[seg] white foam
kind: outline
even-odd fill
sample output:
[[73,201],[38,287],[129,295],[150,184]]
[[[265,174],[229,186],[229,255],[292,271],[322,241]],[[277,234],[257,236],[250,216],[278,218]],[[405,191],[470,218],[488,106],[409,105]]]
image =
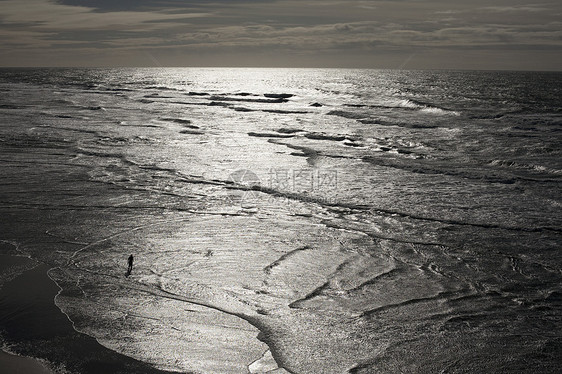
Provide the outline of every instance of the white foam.
[[425,107],[419,110],[422,112],[431,114],[444,115],[451,115],[458,116],[461,114],[455,111],[451,111],[439,108],[433,107]]

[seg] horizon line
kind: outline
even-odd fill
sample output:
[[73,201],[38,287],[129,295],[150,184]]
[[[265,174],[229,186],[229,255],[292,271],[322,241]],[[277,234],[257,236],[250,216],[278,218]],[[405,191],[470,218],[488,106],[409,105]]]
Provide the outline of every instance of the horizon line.
[[29,65],[21,66],[0,66],[0,69],[272,69],[303,70],[307,69],[312,70],[378,70],[401,71],[453,71],[476,72],[533,72],[556,73],[561,73],[562,69],[558,70],[538,69],[513,69],[491,68],[484,69],[472,68],[403,68],[381,67],[305,67],[267,66],[142,66],[124,65],[106,66],[102,65],[96,66],[36,66]]

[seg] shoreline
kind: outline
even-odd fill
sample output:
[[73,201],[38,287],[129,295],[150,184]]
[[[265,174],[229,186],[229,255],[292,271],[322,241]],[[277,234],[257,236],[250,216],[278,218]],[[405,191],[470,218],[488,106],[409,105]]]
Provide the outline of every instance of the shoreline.
[[[3,333],[4,344],[10,347],[11,353],[0,349],[0,373],[4,373],[5,367],[26,368],[22,373],[42,374],[54,372],[46,369],[41,362],[43,360],[56,368],[62,368],[83,374],[95,374],[101,372],[130,372],[152,374],[168,374],[172,372],[156,369],[149,364],[118,353],[103,346],[94,338],[76,331],[67,317],[54,303],[54,299],[61,289],[48,275],[49,267],[43,264],[39,265],[27,270],[5,283],[0,290],[0,329]],[[25,258],[20,256],[0,255],[2,257]],[[12,263],[21,261],[12,259],[3,263]],[[0,270],[7,270],[10,265],[5,265]],[[7,373],[19,373],[12,370]],[[41,366],[46,370],[41,371]]]
[[[8,270],[14,264],[21,266],[19,274],[13,277],[0,288],[0,331],[9,331],[8,336],[1,336],[7,349],[0,348],[0,374],[7,373],[54,374],[56,369],[67,370],[67,362],[58,358],[52,359],[53,353],[58,347],[35,350],[34,339],[40,342],[53,340],[66,342],[73,341],[67,348],[59,348],[70,356],[70,370],[73,372],[77,370],[82,374],[97,374],[100,370],[108,372],[129,372],[153,374],[166,374],[173,373],[152,367],[150,364],[134,359],[104,347],[93,337],[75,330],[72,319],[55,305],[55,299],[63,290],[48,272],[53,269],[45,264],[37,262],[31,258],[17,255],[0,254],[1,263],[0,272]],[[272,373],[293,373],[282,364],[282,360],[265,338],[259,322],[247,314],[230,312],[208,303],[183,298],[178,296],[177,300],[209,308],[244,320],[257,329],[259,333],[257,338],[268,347],[264,354],[248,365],[248,372],[259,373],[265,368]],[[95,356],[95,361],[88,363],[87,367],[77,367],[72,364],[76,357],[89,356]],[[85,342],[82,347],[76,341],[76,336],[80,336]],[[99,359],[104,350],[111,357]],[[131,365],[128,361],[139,363],[140,368]],[[22,306],[24,311],[18,310]]]
[[[54,374],[54,371],[50,370],[41,360],[33,357],[23,356],[11,352],[5,348],[0,348],[0,373],[9,373],[50,374]],[[21,272],[12,279],[7,281],[7,283],[29,270],[32,270],[35,266],[30,262],[34,261],[28,257],[17,255],[0,254],[0,274]],[[4,284],[0,284],[0,293],[2,285]]]

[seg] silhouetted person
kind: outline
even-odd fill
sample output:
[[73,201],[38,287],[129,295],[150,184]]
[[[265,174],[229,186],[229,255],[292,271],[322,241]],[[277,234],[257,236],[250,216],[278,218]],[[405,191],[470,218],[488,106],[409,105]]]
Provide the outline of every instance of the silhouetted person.
[[133,266],[133,263],[134,259],[132,254],[131,254],[128,259],[128,269],[127,273],[128,275],[131,274]]

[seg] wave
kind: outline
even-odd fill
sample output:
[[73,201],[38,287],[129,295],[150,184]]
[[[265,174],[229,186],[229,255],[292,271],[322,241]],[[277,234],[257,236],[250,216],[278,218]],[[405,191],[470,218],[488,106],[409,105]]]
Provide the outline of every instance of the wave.
[[402,99],[388,105],[382,106],[385,108],[402,108],[414,110],[424,113],[439,115],[448,115],[459,116],[460,114],[459,112],[441,107],[434,105],[411,99]]
[[100,106],[90,106],[88,107],[84,107],[84,109],[86,109],[94,111],[106,111],[106,109],[104,107]]
[[222,96],[214,95],[209,98],[211,99],[209,100],[225,102],[223,101],[230,102],[238,102],[259,103],[284,103],[288,102],[288,99],[282,97],[276,98],[254,99],[234,97]]
[[372,118],[368,119],[361,119],[357,121],[364,124],[370,124],[382,126],[393,126],[406,128],[423,129],[432,129],[439,128],[439,126],[435,125],[422,124],[416,123],[411,123],[400,121],[393,121],[382,119],[377,119]]
[[[302,153],[292,155],[308,157],[312,155],[321,155],[325,157],[338,158],[348,158],[344,155],[321,153],[311,148],[302,146],[298,146],[286,143],[277,142],[272,139],[277,138],[289,138],[302,137],[313,140],[333,141],[338,143],[343,142],[343,145],[351,147],[364,147],[359,138],[350,135],[336,134],[329,134],[318,132],[308,132],[304,130],[286,128],[282,128],[275,131],[275,133],[265,132],[248,132],[248,136],[270,138],[270,142],[277,144],[284,145],[290,148],[300,150]],[[405,151],[398,150],[399,153],[408,153]]]
[[[468,164],[463,168],[451,168],[444,165],[415,162],[410,158],[406,164],[399,159],[371,156],[363,156],[363,161],[371,164],[399,169],[419,174],[432,174],[449,176],[472,180],[483,180],[495,183],[508,184],[513,184],[518,181],[531,182],[559,182],[558,178],[551,178],[534,176],[530,175],[528,176],[509,173],[509,170],[501,171],[503,170],[483,169],[481,165],[478,169],[474,169],[475,164],[471,169]],[[556,171],[555,173],[557,177],[560,172]],[[387,150],[387,147],[381,150]]]
[[[76,132],[88,134],[92,134],[94,135],[101,136],[99,132],[95,130],[84,129],[80,128],[65,127],[59,126],[45,125],[41,125],[37,127],[44,128],[48,128],[56,130],[60,130],[67,131]],[[72,117],[68,117],[64,116],[66,117],[62,117],[63,118],[74,118]],[[56,117],[57,117],[61,118],[58,114]]]
[[[324,207],[346,209],[352,211],[369,211],[375,214],[398,216],[416,220],[463,226],[469,226],[487,229],[495,229],[511,231],[528,232],[541,232],[545,231],[562,232],[561,228],[550,226],[515,226],[498,223],[476,222],[463,221],[458,219],[442,217],[434,217],[396,210],[379,207],[367,204],[362,204],[353,202],[335,201],[326,199],[321,196],[312,196],[305,194],[287,191],[283,191],[268,187],[259,185],[255,185],[247,186],[234,183],[229,185],[223,185],[223,188],[246,191],[255,191],[264,193],[271,196],[309,203],[317,204]],[[363,232],[367,235],[377,239],[381,239],[397,241],[401,240],[388,237],[383,237],[371,232]],[[417,243],[409,241],[403,241],[407,243],[422,244],[436,244],[434,243]]]
[[440,128],[441,126],[434,124],[421,123],[411,122],[407,122],[402,119],[396,119],[375,117],[372,112],[352,112],[341,110],[332,110],[325,114],[328,115],[336,116],[348,119],[352,119],[357,121],[363,124],[371,125],[388,126],[393,126],[407,128],[432,129],[436,128]]
[[392,105],[384,106],[389,108],[396,107],[412,109],[418,109],[426,107],[412,100],[408,99],[402,99],[397,101],[396,101],[394,105]]
[[305,130],[294,128],[280,128],[276,130],[278,133],[289,134],[294,134],[300,132],[304,132]]
[[467,292],[461,289],[462,290],[444,291],[439,291],[435,293],[426,296],[422,296],[405,300],[390,304],[388,304],[363,311],[361,314],[361,318],[373,318],[378,314],[387,312],[390,310],[433,301],[445,301],[449,300],[452,296],[463,295]]
[[505,168],[521,169],[530,170],[537,172],[543,173],[554,174],[558,175],[562,174],[562,170],[558,169],[550,168],[545,166],[533,164],[528,164],[507,160],[497,159],[488,162],[488,165]]
[[449,115],[458,116],[461,114],[457,111],[453,110],[442,107],[432,104],[425,103],[421,101],[405,98],[407,99],[402,99],[390,100],[382,104],[377,104],[373,105],[369,104],[345,104],[345,106],[350,107],[359,108],[382,109],[402,109],[415,111],[419,111],[425,113],[439,115]]
[[284,110],[268,109],[264,109],[260,111],[267,113],[282,114],[306,114],[311,113],[307,111],[295,110]]
[[180,91],[180,90],[174,87],[162,86],[155,85],[151,85],[143,88],[146,89],[151,89],[163,91]]
[[333,110],[326,113],[328,115],[336,116],[349,119],[356,119],[356,120],[368,118],[369,117],[369,113],[357,112],[353,112],[342,110]]
[[[184,125],[189,125],[193,122],[192,121],[188,119],[178,118],[171,118],[165,117],[160,119],[164,121],[172,122]],[[196,126],[195,126],[194,128],[200,128]],[[191,129],[191,125],[186,127],[190,127]]]
[[284,93],[278,94],[271,93],[267,93],[263,95],[268,98],[285,99],[286,99],[290,98],[294,96],[293,94],[288,94]]
[[460,116],[460,113],[456,111],[451,111],[440,108],[434,107],[428,107],[424,108],[421,108],[420,111],[426,113],[441,115],[447,115]]
[[281,264],[281,263],[294,255],[299,252],[302,251],[310,249],[310,247],[308,246],[304,246],[295,249],[291,251],[284,254],[276,260],[270,264],[266,266],[263,270],[265,274],[269,275],[273,269]]
[[36,135],[28,134],[14,134],[12,135],[0,135],[0,143],[4,147],[38,149],[42,148],[47,149],[65,149],[71,142],[65,139],[45,134]]
[[142,96],[145,98],[156,98],[165,99],[174,98],[174,96],[165,96],[161,95],[158,93],[151,93],[153,94],[149,94]]
[[304,137],[314,140],[321,140],[338,141],[336,142],[347,140],[353,140],[352,138],[346,135],[332,134],[328,134],[316,132],[309,132],[304,134]]
[[[170,104],[197,106],[215,106],[227,108],[239,112],[259,112],[277,114],[307,114],[311,113],[310,111],[298,110],[268,109],[254,109],[240,106],[236,106],[232,103],[240,102],[261,103],[280,103],[285,102],[278,99],[271,100],[265,99],[257,99],[253,100],[233,98],[229,100],[225,100],[220,97],[214,96],[209,98],[220,100],[213,100],[209,102],[187,102],[179,101],[167,102]],[[154,101],[146,99],[142,99],[138,102],[147,103],[153,103]]]
[[25,109],[26,107],[22,105],[6,104],[0,104],[0,109]]
[[248,136],[257,137],[276,138],[291,138],[295,136],[296,135],[291,134],[271,133],[264,133],[252,132],[248,132],[247,134]]
[[183,130],[182,130],[178,133],[182,134],[187,135],[202,135],[206,134],[202,131],[187,129]]

